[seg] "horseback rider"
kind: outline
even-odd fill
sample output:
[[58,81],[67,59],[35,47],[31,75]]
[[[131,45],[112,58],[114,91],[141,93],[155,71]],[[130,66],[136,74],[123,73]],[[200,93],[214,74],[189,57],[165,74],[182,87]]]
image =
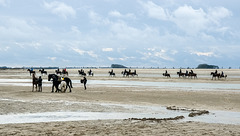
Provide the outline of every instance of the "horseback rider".
[[193,74],[193,71],[192,68],[190,74]]
[[224,77],[224,74],[222,70],[221,77]]
[[93,73],[92,72],[92,70],[90,68],[89,74]]
[[217,74],[217,72],[219,71],[215,70],[215,74]]
[[166,69],[165,74],[167,74],[168,73]]
[[182,72],[181,68],[179,73],[181,74]]

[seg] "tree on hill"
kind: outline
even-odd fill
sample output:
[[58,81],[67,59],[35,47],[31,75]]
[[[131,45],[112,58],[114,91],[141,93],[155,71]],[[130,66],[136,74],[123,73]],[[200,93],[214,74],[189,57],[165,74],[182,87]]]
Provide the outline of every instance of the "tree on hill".
[[198,69],[219,69],[219,67],[215,65],[201,64],[199,64],[197,68]]
[[128,67],[118,64],[113,64],[112,63],[111,68],[126,68]]

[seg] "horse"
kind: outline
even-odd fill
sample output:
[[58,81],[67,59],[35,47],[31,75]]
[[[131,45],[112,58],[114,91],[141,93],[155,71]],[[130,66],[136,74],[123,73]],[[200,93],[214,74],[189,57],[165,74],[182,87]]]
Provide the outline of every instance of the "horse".
[[220,74],[220,73],[211,72],[210,75],[212,75],[212,81],[215,76],[215,81],[217,77],[219,79],[221,75]]
[[222,74],[224,75],[222,75],[221,73],[220,78],[225,78],[226,80],[227,75]]
[[66,92],[67,86],[67,85],[66,81],[61,81],[60,85],[59,86],[61,89],[60,88],[61,92]]
[[31,77],[32,72],[34,75],[35,73],[35,71],[29,70],[31,69],[26,70],[29,71]]
[[62,70],[62,74],[66,74],[68,77],[68,71],[64,70]]
[[163,73],[163,77],[164,76],[168,78],[170,78],[170,74],[168,73]]
[[196,77],[197,79],[197,74],[195,73],[188,72],[190,73],[187,74],[185,75],[192,78],[193,76],[195,80]]
[[121,73],[123,76],[123,77],[127,75],[127,71],[125,70],[126,71],[122,71]]
[[181,75],[183,77],[187,74],[183,73],[177,72],[177,73],[179,76],[180,79]]
[[44,71],[44,69],[39,69],[39,70],[43,76],[43,74],[46,74],[47,76],[47,71]]
[[79,75],[84,76],[86,76],[86,73],[82,70],[78,70]]
[[[61,77],[60,77],[55,74],[49,74],[48,76],[48,80],[49,82],[52,78],[53,83],[52,88],[52,94],[54,91],[54,86],[56,89],[55,93],[56,92],[62,91],[58,88],[59,86],[60,83],[61,85]],[[72,86],[72,82],[70,78],[66,77],[65,76],[63,81],[65,81],[67,85],[66,88],[67,90],[68,86],[70,91],[68,92],[71,92],[71,88],[74,88]]]
[[109,76],[115,77],[115,73],[112,71],[107,72],[109,73]]
[[32,93],[34,90],[34,85],[36,90],[37,91],[38,82],[38,78],[35,77],[35,73],[33,73],[32,76]]
[[57,74],[61,74],[60,75],[62,74],[61,70],[60,72],[58,68],[57,70],[55,70],[56,75]]
[[91,76],[95,75],[94,74],[91,69],[89,72],[88,70],[88,75]]
[[126,75],[128,78],[130,74],[132,77],[137,76],[139,75],[135,72],[137,71],[135,69],[134,72],[130,72],[126,71]]

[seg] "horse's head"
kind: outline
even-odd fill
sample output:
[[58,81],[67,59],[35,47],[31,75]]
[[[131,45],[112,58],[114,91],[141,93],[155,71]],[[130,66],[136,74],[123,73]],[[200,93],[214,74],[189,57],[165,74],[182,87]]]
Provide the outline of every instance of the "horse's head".
[[212,71],[210,75],[213,75],[215,73],[213,72]]
[[48,77],[48,81],[52,80],[51,79],[51,77],[52,79],[54,74],[49,74]]
[[30,69],[27,69],[27,71],[30,71]]

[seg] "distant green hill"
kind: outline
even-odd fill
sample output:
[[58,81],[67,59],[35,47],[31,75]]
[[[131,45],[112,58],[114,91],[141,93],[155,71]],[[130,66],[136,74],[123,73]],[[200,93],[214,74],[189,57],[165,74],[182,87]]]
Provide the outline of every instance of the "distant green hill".
[[111,68],[126,68],[128,67],[118,64],[113,64],[112,63]]
[[197,68],[198,69],[219,69],[219,67],[215,65],[201,64],[199,64]]

